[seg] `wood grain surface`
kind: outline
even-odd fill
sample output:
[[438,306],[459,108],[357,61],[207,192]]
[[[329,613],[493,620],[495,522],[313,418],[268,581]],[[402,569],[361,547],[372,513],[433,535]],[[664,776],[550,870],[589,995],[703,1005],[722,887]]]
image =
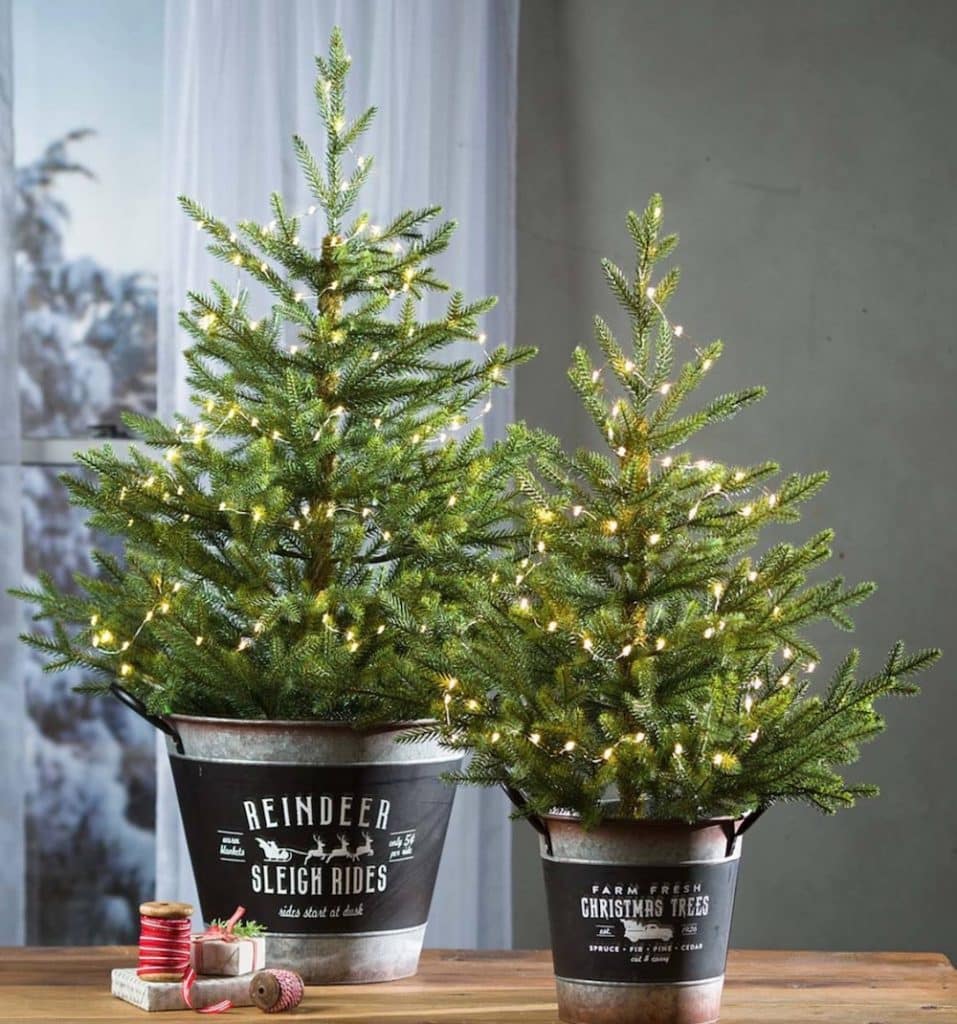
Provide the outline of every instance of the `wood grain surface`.
[[[722,1017],[726,1024],[957,1024],[956,974],[948,960],[939,954],[734,951],[730,954]],[[290,1017],[300,1021],[355,1022],[363,1024],[540,1024],[557,1021],[549,952],[428,951],[424,954],[419,975],[404,981],[376,985],[308,988],[302,1005]],[[127,947],[87,948],[45,948],[0,949],[0,1021],[112,1022],[148,1019],[145,1013],[109,995],[110,968],[135,964],[135,949]],[[217,1019],[241,1022],[264,1019],[256,1008],[242,1008]],[[157,1016],[162,1024],[199,1019],[193,1012],[170,1012]]]

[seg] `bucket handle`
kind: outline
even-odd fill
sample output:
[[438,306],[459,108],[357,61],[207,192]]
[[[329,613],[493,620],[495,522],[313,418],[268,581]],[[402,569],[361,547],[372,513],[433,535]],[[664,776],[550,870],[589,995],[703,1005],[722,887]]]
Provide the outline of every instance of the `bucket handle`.
[[738,826],[732,821],[726,823],[725,829],[727,840],[725,856],[730,858],[734,853],[738,838],[751,828],[766,811],[770,805],[764,804],[744,816]]
[[532,827],[544,838],[546,849],[549,856],[553,856],[552,841],[548,828],[544,820],[536,814],[529,812],[528,807],[528,802],[524,795],[518,790],[506,783],[502,783],[502,788],[515,806],[529,822]]
[[123,704],[139,716],[172,739],[177,752],[181,755],[185,754],[182,739],[177,729],[169,722],[160,716],[152,714],[140,699],[114,682],[109,685],[110,692]]

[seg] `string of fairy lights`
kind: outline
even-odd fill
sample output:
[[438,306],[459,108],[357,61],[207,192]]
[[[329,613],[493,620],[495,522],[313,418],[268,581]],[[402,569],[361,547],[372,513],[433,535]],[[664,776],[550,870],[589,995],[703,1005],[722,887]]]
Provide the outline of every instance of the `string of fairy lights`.
[[[613,656],[603,655],[589,634],[574,628],[567,635],[595,660],[611,665],[630,657],[639,646],[660,655],[668,648],[668,639],[663,635],[629,641]],[[703,372],[708,372],[714,364],[713,357],[706,355],[687,333],[683,325],[671,321],[660,303],[656,301],[656,288],[648,285],[644,294],[673,338],[688,340],[697,355]],[[701,502],[713,497],[725,500],[744,518],[750,518],[759,510],[753,500],[736,507],[731,495],[724,491],[720,483],[714,483],[702,499],[692,504],[686,516],[691,523],[700,516]],[[566,510],[573,519],[584,518],[600,523],[600,528],[607,537],[618,536],[620,524],[616,518],[600,516],[577,502]],[[714,625],[706,625],[701,636],[707,640],[716,639],[725,629],[728,621],[718,615],[726,584],[716,580],[712,586]],[[623,410],[622,398],[612,402],[606,430],[608,443],[620,459],[628,458],[628,447],[617,440],[615,425]],[[531,619],[539,629],[553,635],[561,629],[558,619],[551,618],[545,623],[536,618],[530,597],[520,593],[514,607],[518,613]],[[589,759],[596,764],[611,761],[620,745],[628,743],[645,743],[648,737],[644,731],[628,733]],[[776,684],[785,687],[791,683],[793,670],[798,660],[788,645],[780,651],[786,665]],[[755,674],[743,687],[745,693],[742,704],[746,716],[750,716],[755,703],[751,691],[764,687],[764,680]],[[568,755],[580,749],[580,741],[570,737],[545,753],[553,756]],[[520,564],[520,570],[515,576],[515,586],[520,586],[541,563],[526,557]],[[459,681],[453,677],[446,679],[444,700],[447,722],[451,721],[450,706]],[[517,737],[524,737],[533,746],[543,750],[541,731],[507,730]],[[711,764],[720,769],[733,763],[735,756],[725,750],[713,753]],[[681,469],[706,473],[716,468],[710,460],[698,459]],[[631,359],[625,359],[621,366],[627,374],[633,374],[651,391],[651,387]],[[666,471],[676,463],[672,455],[649,459],[648,477],[651,481],[651,465],[656,462]],[[762,489],[762,500],[770,512],[779,506],[779,495]],[[645,539],[649,547],[656,547],[663,539],[661,532],[651,531]],[[591,373],[591,383],[600,386],[606,367],[595,367]],[[551,508],[538,509],[539,519],[544,523],[552,522],[555,514]],[[501,741],[503,725],[488,733],[488,741],[494,745]],[[655,389],[664,398],[670,394],[673,385],[666,380]],[[739,469],[730,475],[736,485],[745,482],[748,473]],[[680,741],[673,746],[672,755],[678,759],[686,754]],[[760,728],[753,728],[746,738],[752,744],[759,740]],[[746,573],[748,583],[756,583],[760,575],[753,568]],[[538,539],[534,548],[540,556],[546,552],[545,540]],[[803,667],[804,672],[811,673],[817,668],[815,661],[807,661]],[[465,704],[469,711],[479,711],[479,704],[472,698]],[[775,604],[770,612],[772,618],[780,618],[781,608]],[[497,584],[501,574],[493,571],[491,582]],[[660,217],[660,208],[655,208],[655,218]]]
[[[183,444],[203,445],[224,431],[233,420],[242,419],[248,428],[277,444],[285,440],[280,430],[265,431],[257,416],[249,414],[235,401],[222,408],[215,400],[209,398],[204,405],[206,415],[221,417],[212,427],[200,420],[191,425],[181,422],[175,428],[177,436],[191,430],[191,434],[167,449],[164,458],[171,468],[180,461]],[[101,655],[120,657],[126,654],[156,615],[169,615],[173,598],[184,586],[180,580],[148,608],[130,638],[119,641],[111,628],[101,624],[99,613],[91,616],[91,644]],[[300,533],[308,521],[320,514],[331,520],[339,513],[353,514],[377,527],[379,540],[388,545],[393,534],[378,523],[374,515],[378,502],[374,499],[367,505],[356,508],[330,502],[315,510],[307,500],[300,503],[295,513],[289,516],[286,525],[293,533]],[[492,410],[493,404],[490,396],[477,414],[452,416],[430,436],[430,429],[424,426],[411,436],[413,446],[435,440],[440,446],[454,442],[454,435],[467,426],[476,427]],[[325,611],[321,618],[324,629],[343,637],[350,653],[357,652],[361,643],[353,628],[339,630],[331,613]],[[365,231],[374,242],[383,230],[362,215],[352,236],[334,238],[334,245],[346,245]],[[321,441],[324,431],[342,423],[350,411],[340,403],[313,432],[312,441]],[[249,517],[257,524],[267,517],[265,507],[238,508],[219,501],[217,512]],[[504,381],[504,367],[489,360],[480,368],[488,389]],[[234,650],[240,652],[250,649],[266,627],[261,619],[252,624],[251,634],[241,634]],[[234,313],[246,297],[241,287],[242,254],[237,251],[229,260],[237,269],[237,282],[231,305]],[[220,326],[220,314],[211,310],[197,320],[199,327],[208,334]],[[144,490],[151,490],[159,483],[173,485],[152,471],[138,483]],[[403,271],[401,292],[409,292],[417,277],[414,269],[407,266]],[[321,207],[312,203],[302,211],[288,215],[287,220],[297,222],[318,212]],[[122,660],[117,672],[126,679],[136,671],[130,661]],[[274,233],[279,223],[275,219],[260,228],[260,235],[266,238]],[[338,329],[331,332],[332,343],[344,341],[345,331]],[[459,496],[453,492],[445,499],[448,509],[457,506]],[[258,331],[263,321],[249,319],[245,326],[252,331]],[[370,287],[381,287],[379,276],[369,276],[365,283]],[[199,633],[194,636],[195,647],[203,647],[208,637]],[[372,419],[373,430],[381,431],[384,419],[378,415]],[[335,280],[319,294],[339,290],[342,282]],[[370,363],[377,364],[383,355],[379,349],[369,354]],[[397,257],[402,253],[402,244],[396,239],[390,248]],[[488,337],[481,331],[474,340],[483,348]],[[299,354],[299,345],[284,349],[291,358]],[[120,503],[126,499],[130,487],[124,485],[119,492]],[[258,264],[260,274],[272,273],[265,261]],[[400,291],[389,287],[384,291],[391,301]],[[167,486],[162,493],[163,501],[170,501],[173,493]],[[195,225],[198,231],[210,226],[200,218]],[[190,522],[191,513],[183,512],[179,521]],[[303,302],[305,294],[297,291],[293,300]],[[177,496],[185,494],[181,483],[174,488]],[[382,635],[385,625],[379,623],[374,633]],[[232,244],[239,242],[233,231],[228,236]],[[416,326],[408,328],[407,337],[414,337]],[[296,246],[300,241],[298,233],[291,240]],[[359,170],[364,166],[364,158],[358,157]],[[133,526],[135,518],[128,518],[127,526]],[[427,632],[427,627],[422,625],[419,632]]]
[[[178,580],[149,607],[130,637],[119,642],[110,628],[101,625],[98,613],[91,616],[91,643],[101,654],[120,657],[127,653],[156,615],[169,615],[174,597],[185,585]],[[201,421],[192,424],[192,436],[181,442],[201,445],[218,435],[239,416],[252,431],[261,428],[257,416],[247,414],[238,403],[231,403],[223,412],[211,398],[204,407],[208,416],[220,412],[220,420],[211,428]],[[286,525],[294,532],[300,532],[305,521],[319,513],[331,519],[338,513],[354,514],[375,523],[375,502],[357,509],[330,503],[317,511],[304,501]],[[242,269],[256,269],[268,279],[274,272],[267,262],[260,260],[257,266],[247,266],[248,259],[238,249],[229,259],[236,268],[236,285],[232,306],[234,312],[245,297],[240,285]],[[599,653],[591,636],[573,630],[571,635],[593,658],[613,663],[630,657],[639,641],[626,643],[613,659]],[[618,457],[624,460],[629,454],[625,443],[617,443],[616,422],[622,411],[621,399],[613,402],[605,436]],[[670,322],[651,285],[644,294],[673,338],[687,338],[684,326]],[[328,610],[320,617],[324,628],[344,638],[350,652],[356,652],[361,645],[354,629],[340,630]],[[641,731],[624,736],[603,750],[597,762],[610,761],[621,743],[644,743],[648,737]],[[352,236],[333,240],[338,244],[349,244],[365,231],[373,242],[382,230],[362,216]],[[267,511],[259,505],[244,510],[219,502],[218,511],[252,518],[257,523],[264,519]],[[316,429],[312,439],[319,442],[325,429],[343,421],[349,410],[339,404]],[[250,648],[266,626],[260,618],[239,639],[234,650],[241,652]],[[401,290],[390,287],[383,289],[390,300],[401,292],[408,293],[417,278],[413,267],[403,269]],[[445,428],[435,432],[438,443],[446,443],[467,421],[462,417],[451,417]],[[540,563],[530,558],[524,559],[514,580],[519,587]],[[299,223],[319,212],[318,204],[309,204],[303,210],[289,214],[286,221]],[[459,681],[454,677],[446,678],[444,701],[447,717]],[[718,617],[716,625],[704,628],[703,637],[711,640],[724,630],[727,620]],[[714,497],[734,502],[719,483],[714,483],[701,501]],[[209,333],[219,325],[217,313],[209,312],[197,322]],[[578,503],[569,509],[572,518],[602,519]],[[615,518],[603,518],[601,528],[608,537],[618,534],[619,524]],[[490,385],[502,381],[502,368],[493,363],[486,366]],[[688,337],[705,373],[714,362]],[[714,463],[701,459],[681,468],[703,472],[713,470]],[[713,585],[714,615],[718,616],[724,586],[719,581]],[[274,235],[279,221],[273,220],[258,228],[262,241]],[[556,753],[569,755],[579,749],[578,741],[569,737]],[[622,368],[649,386],[632,360],[626,358]],[[667,649],[667,639],[661,635],[648,639],[657,654]],[[516,606],[521,614],[533,614],[528,596],[522,594]],[[179,445],[168,448],[164,458],[172,467],[180,457]],[[547,633],[557,633],[561,627],[555,618],[543,624],[533,619]],[[672,456],[649,460],[649,478],[653,460],[666,470],[675,463]],[[117,672],[125,678],[133,674],[134,666],[122,659]],[[739,514],[748,519],[756,509],[751,501],[738,507]],[[712,762],[720,769],[732,755],[716,751]],[[160,481],[155,473],[143,478],[142,485],[149,491]],[[762,499],[770,510],[777,506],[778,495],[766,492]],[[663,398],[668,397],[673,385],[665,380],[656,389]],[[261,434],[277,444],[285,441],[279,430]],[[528,743],[542,748],[541,732],[528,733]],[[750,715],[755,700],[749,691],[744,698],[745,715]],[[370,288],[383,287],[379,276],[370,274],[365,283]],[[592,384],[601,385],[604,366],[592,370]],[[652,548],[663,539],[659,532],[651,532],[646,539]],[[473,713],[481,709],[478,701],[468,697],[464,706]],[[700,500],[688,510],[689,523],[700,514]],[[334,279],[321,294],[339,291],[342,282]],[[425,429],[411,436],[413,445],[428,439]],[[757,691],[764,683],[757,675],[745,685]],[[257,332],[263,321],[248,319],[246,328]],[[493,407],[489,398],[476,419],[481,420]],[[674,744],[673,757],[680,758],[685,753],[681,743]],[[390,248],[397,257],[402,253],[402,244],[396,239]],[[203,647],[207,638],[202,634],[194,635],[195,647]],[[546,554],[544,539],[535,543],[537,555]],[[498,728],[488,735],[493,745],[502,738]],[[448,508],[454,507],[459,499],[454,492],[447,497]],[[379,534],[386,544],[392,539],[389,531],[380,528]],[[342,330],[330,333],[334,343],[344,339]],[[300,350],[296,344],[284,349],[293,358]],[[737,470],[733,482],[741,483],[747,474]],[[777,681],[784,686],[791,681],[787,671]],[[747,734],[753,744],[759,737],[758,728]],[[302,303],[306,294],[295,291],[293,301]],[[785,646],[782,655],[793,662],[793,652]],[[351,178],[341,182],[342,192],[351,188]],[[382,355],[377,349],[369,357],[374,364]],[[356,167],[361,173],[366,162],[359,156]],[[298,230],[291,240],[294,246],[301,244]],[[379,431],[383,422],[377,416],[372,425]],[[748,572],[749,583],[757,581],[757,572]],[[177,435],[189,428],[181,422],[176,429]],[[816,665],[809,661],[804,670],[812,673]],[[203,220],[197,220],[197,231],[208,226]],[[229,233],[229,242],[237,244],[236,233]],[[484,346],[486,335],[478,334],[478,343]],[[120,501],[126,497],[127,487],[121,488]],[[490,580],[494,584],[500,580],[497,571]],[[182,522],[189,522],[190,513],[183,513]],[[381,623],[376,631],[380,636],[386,627]],[[178,484],[176,494],[183,495],[184,487]],[[781,610],[775,605],[771,615],[777,616]],[[341,132],[344,123],[333,126]],[[552,510],[543,510],[550,519]]]

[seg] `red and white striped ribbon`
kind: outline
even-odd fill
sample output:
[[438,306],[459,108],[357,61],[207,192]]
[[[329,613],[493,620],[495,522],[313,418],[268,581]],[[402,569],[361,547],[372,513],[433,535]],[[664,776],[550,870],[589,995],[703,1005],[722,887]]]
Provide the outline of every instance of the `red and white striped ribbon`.
[[[165,919],[141,916],[137,975],[161,973],[177,974],[181,976],[182,997],[187,1006],[193,1010],[192,989],[197,977],[190,962],[191,922],[189,918]],[[220,1013],[231,1008],[233,1004],[227,998],[207,1007],[199,1008],[197,1012],[206,1013]]]

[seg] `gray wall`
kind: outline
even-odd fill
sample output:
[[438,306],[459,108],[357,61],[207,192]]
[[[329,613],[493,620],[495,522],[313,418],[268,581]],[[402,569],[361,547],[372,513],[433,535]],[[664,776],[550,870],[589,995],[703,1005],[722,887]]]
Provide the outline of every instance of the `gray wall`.
[[[767,401],[696,443],[703,454],[736,462],[774,458],[787,470],[831,469],[832,481],[790,535],[796,540],[826,525],[837,529],[835,569],[852,579],[876,578],[882,589],[857,613],[857,635],[822,633],[825,668],[838,660],[852,640],[864,649],[864,667],[876,667],[894,639],[949,648],[956,603],[953,438],[957,433],[954,327],[957,262],[957,139],[955,132],[957,4],[942,2],[609,2],[523,0],[520,47],[518,337],[543,351],[518,377],[518,415],[579,443],[593,436],[563,376],[574,344],[589,339],[592,313],[615,314],[598,269],[602,253],[631,265],[624,215],[657,189],[664,193],[666,226],[682,234],[683,285],[673,309],[696,337],[723,337],[727,348],[711,382],[717,391],[757,382],[769,386]],[[773,809],[747,838],[732,941],[746,947],[937,950],[957,954],[955,854],[953,662],[946,659],[926,677],[921,698],[889,705],[890,731],[868,747],[850,775],[880,784],[883,795],[834,818],[789,805]],[[514,940],[518,947],[543,947],[549,941],[532,829],[518,824],[514,854]]]

